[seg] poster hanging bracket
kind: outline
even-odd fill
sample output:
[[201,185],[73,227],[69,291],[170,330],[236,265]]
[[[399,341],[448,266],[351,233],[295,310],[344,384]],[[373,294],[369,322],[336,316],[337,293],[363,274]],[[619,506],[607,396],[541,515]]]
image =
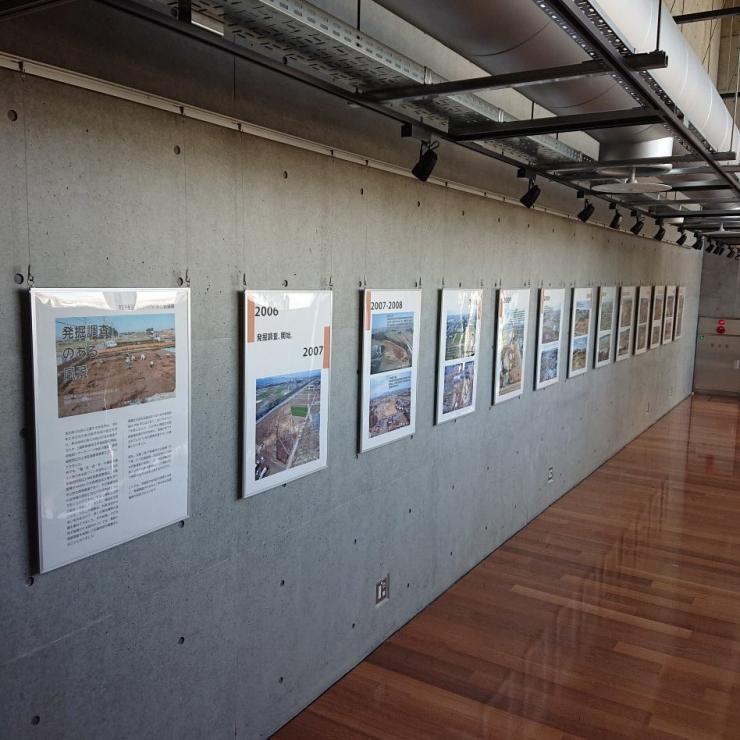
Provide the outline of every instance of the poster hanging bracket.
[[445,280],[444,276],[442,276],[441,281],[441,287],[444,288],[445,286]]
[[247,288],[246,273],[247,272],[243,272],[242,277],[242,285],[245,290]]
[[333,280],[333,275],[330,274],[328,281],[328,286],[330,290],[333,290],[334,285]]
[[31,267],[30,262],[27,268],[27,285],[29,289],[33,288],[34,282],[34,276],[31,271]]
[[189,268],[186,268],[184,280],[186,287],[190,288],[191,282],[189,272]]

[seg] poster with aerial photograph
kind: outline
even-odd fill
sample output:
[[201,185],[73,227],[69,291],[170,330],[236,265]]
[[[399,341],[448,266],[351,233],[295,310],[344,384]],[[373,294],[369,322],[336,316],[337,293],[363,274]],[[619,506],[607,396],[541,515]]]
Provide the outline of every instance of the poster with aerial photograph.
[[440,291],[440,322],[436,414],[437,424],[474,412],[476,405],[477,373],[480,338],[482,307],[482,294],[481,290],[445,289]]
[[648,347],[650,324],[650,310],[652,290],[652,286],[639,286],[638,291],[637,314],[635,345],[635,355],[646,353]]
[[539,390],[557,383],[559,379],[560,355],[564,310],[565,290],[561,288],[541,288],[539,298],[536,367],[535,370],[535,389]]
[[649,345],[650,349],[657,347],[661,344],[665,292],[665,286],[660,285],[654,287],[651,327]]
[[617,288],[613,287],[599,287],[599,296],[597,316],[596,349],[593,365],[597,368],[610,364],[613,360],[613,355]]
[[587,372],[592,324],[594,288],[574,288],[572,292],[571,322],[568,373],[568,377],[574,377]]
[[685,303],[685,297],[686,289],[684,285],[678,288],[676,300],[676,308],[674,330],[674,342],[681,338]]
[[[413,434],[415,429],[416,407],[416,391],[421,303],[421,290],[377,290],[365,289],[363,305],[362,402],[360,439],[359,450],[363,452]],[[457,346],[449,351],[465,353],[470,346],[470,336],[454,336]]]
[[35,289],[31,290],[36,458],[40,560],[41,572],[62,566],[186,518],[189,511],[188,489],[190,381],[190,298],[188,289]]
[[625,286],[620,289],[619,315],[617,335],[617,340],[616,361],[621,361],[626,359],[631,356],[632,348],[633,331],[636,302],[636,286]]
[[676,286],[667,286],[665,296],[664,318],[663,327],[662,344],[667,344],[673,341],[674,318],[675,312],[676,290]]
[[245,388],[244,393],[244,455],[243,496],[248,497],[295,480],[327,466],[328,412],[331,359],[332,291],[245,290],[244,302],[246,335],[244,345]]
[[494,402],[500,402],[514,398],[522,394],[524,387],[530,295],[530,289],[501,289],[498,293],[497,328],[494,397]]

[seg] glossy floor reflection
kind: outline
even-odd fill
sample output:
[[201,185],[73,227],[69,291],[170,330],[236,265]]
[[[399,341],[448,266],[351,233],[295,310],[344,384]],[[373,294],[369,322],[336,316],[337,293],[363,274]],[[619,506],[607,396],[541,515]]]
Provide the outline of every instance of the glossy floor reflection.
[[737,400],[696,396],[684,402],[512,538],[373,653],[280,732],[278,738],[481,738],[740,738],[740,490]]

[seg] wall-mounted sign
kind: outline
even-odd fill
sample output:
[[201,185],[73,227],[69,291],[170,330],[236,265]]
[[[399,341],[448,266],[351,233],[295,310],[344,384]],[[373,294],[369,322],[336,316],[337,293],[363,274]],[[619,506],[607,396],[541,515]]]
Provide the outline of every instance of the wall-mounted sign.
[[441,291],[441,296],[436,421],[440,423],[475,411],[482,307],[482,294],[481,290],[446,289]]
[[649,346],[652,349],[659,346],[661,342],[663,323],[663,317],[665,293],[665,286],[660,285],[654,287],[651,330]]
[[620,296],[617,338],[616,360],[621,361],[631,356],[632,350],[632,341],[635,311],[636,288],[632,286],[620,288]]
[[678,288],[676,303],[676,313],[674,331],[674,342],[681,338],[685,301],[685,297],[686,289],[684,285]]
[[366,289],[364,293],[363,331],[362,404],[360,440],[360,450],[365,451],[413,434],[415,430],[416,406],[416,385],[418,361],[421,303],[421,290],[376,290]]
[[616,309],[616,287],[600,287],[599,292],[599,299],[597,317],[595,367],[598,368],[609,364],[613,361],[615,317]]
[[188,289],[35,289],[31,290],[40,565],[42,573],[91,555],[186,518],[189,511],[190,298]]
[[501,289],[498,296],[497,329],[494,397],[495,403],[508,400],[522,394],[524,386],[530,294],[530,289]]
[[670,343],[673,339],[674,320],[676,296],[676,286],[667,286],[666,288],[662,343],[666,344]]
[[652,290],[651,286],[639,286],[638,291],[637,316],[636,327],[635,350],[635,354],[638,355],[646,352],[648,347],[650,326],[650,307]]
[[247,497],[307,475],[327,466],[327,434],[331,355],[332,295],[329,291],[312,291],[246,290],[244,299],[246,336],[244,347],[245,386],[244,392],[244,462],[243,496]]
[[570,331],[569,366],[568,377],[574,377],[587,372],[589,363],[592,320],[592,313],[594,288],[574,288],[572,294],[571,326]]
[[541,288],[539,302],[537,357],[536,361],[535,388],[539,390],[559,381],[560,353],[564,310],[565,290],[561,288]]

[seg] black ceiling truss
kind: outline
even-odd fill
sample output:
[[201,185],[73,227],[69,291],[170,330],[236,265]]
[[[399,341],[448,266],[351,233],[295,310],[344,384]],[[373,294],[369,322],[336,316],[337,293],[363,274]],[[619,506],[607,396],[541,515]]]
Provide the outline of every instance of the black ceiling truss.
[[[667,66],[667,56],[659,51],[643,54],[622,54],[570,0],[546,0],[548,6],[567,22],[571,35],[588,43],[597,58],[581,64],[426,85],[417,84],[362,91],[348,89],[282,60],[272,58],[186,22],[190,11],[190,0],[178,0],[179,20],[145,6],[134,0],[96,0],[105,5],[140,18],[225,52],[396,121],[418,138],[447,141],[525,171],[529,178],[538,176],[577,191],[581,195],[600,199],[616,206],[628,206],[638,214],[655,217],[654,209],[667,201],[626,199],[591,190],[589,183],[577,182],[579,174],[597,171],[599,167],[636,167],[656,165],[700,165],[703,173],[717,175],[717,181],[672,186],[678,191],[718,190],[740,197],[740,182],[721,163],[735,160],[735,152],[712,152],[697,133],[684,122],[682,115],[653,88],[644,71]],[[637,97],[638,108],[581,115],[556,116],[455,128],[448,131],[392,107],[387,103],[432,99],[477,91],[524,87],[553,81],[610,74]],[[486,144],[486,140],[498,140],[657,123],[661,123],[690,150],[688,154],[665,157],[612,161],[524,162]],[[687,171],[685,175],[689,180],[694,173]],[[676,215],[685,216],[687,211],[678,211]]]
[[683,14],[672,17],[676,24],[682,24],[700,22],[726,17],[740,15],[740,6],[734,6],[734,7]]

